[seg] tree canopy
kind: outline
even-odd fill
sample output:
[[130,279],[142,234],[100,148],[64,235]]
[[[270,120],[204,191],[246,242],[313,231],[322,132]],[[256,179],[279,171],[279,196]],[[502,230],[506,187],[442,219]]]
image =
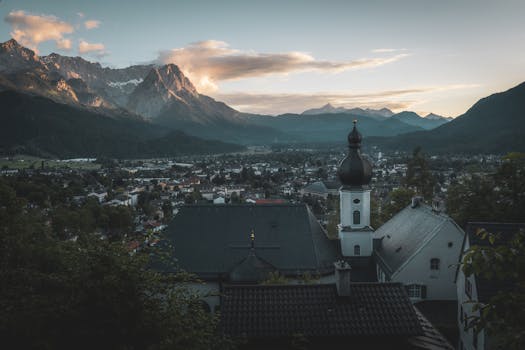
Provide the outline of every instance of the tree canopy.
[[75,237],[66,239],[57,231],[53,219],[57,214],[31,205],[25,198],[17,196],[16,191],[0,178],[0,278],[0,338],[3,344],[11,344],[17,348],[60,349],[171,349],[179,348],[206,349],[219,347],[223,348],[229,344],[217,335],[217,317],[203,310],[197,295],[186,287],[189,277],[184,275],[162,274],[149,268],[150,256],[161,257],[163,252],[147,247],[134,255],[129,253],[122,241],[103,240],[94,234],[79,231]]
[[499,349],[525,349],[525,234],[523,230],[517,233],[508,241],[500,242],[501,238],[490,232],[481,230],[477,233],[489,242],[488,244],[471,247],[464,256],[462,269],[466,276],[474,275],[478,278],[486,279],[496,286],[501,286],[496,294],[486,303],[475,303],[473,310],[480,313],[472,317],[469,324],[477,332],[485,329],[491,338],[491,343]]

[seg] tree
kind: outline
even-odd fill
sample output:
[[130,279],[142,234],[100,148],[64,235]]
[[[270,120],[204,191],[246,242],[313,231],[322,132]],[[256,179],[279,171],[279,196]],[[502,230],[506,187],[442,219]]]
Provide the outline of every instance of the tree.
[[523,221],[523,214],[525,210],[525,156],[519,157],[516,153],[512,153],[503,158],[503,162],[495,173],[483,177],[475,175],[462,183],[458,183],[450,187],[447,193],[447,210],[450,216],[459,224],[463,226],[469,221],[481,221],[518,222]]
[[398,188],[389,193],[389,202],[382,208],[381,217],[383,223],[387,221],[403,209],[410,204],[412,198],[415,194],[413,190],[406,188]]
[[483,278],[490,281],[496,286],[501,285],[505,286],[485,304],[479,303],[474,304],[473,310],[479,312],[479,316],[473,316],[469,323],[469,327],[474,328],[475,333],[485,329],[491,338],[491,342],[500,349],[525,349],[525,231],[517,232],[509,242],[501,245],[500,238],[496,235],[480,229],[477,234],[489,242],[485,245],[472,246],[464,256],[462,269],[466,276],[474,275],[478,278]]
[[421,195],[426,199],[432,199],[434,184],[435,186],[435,180],[430,172],[428,164],[426,160],[422,151],[421,147],[416,147],[413,152],[412,158],[408,160],[407,167],[407,172],[405,182],[408,187],[414,187],[417,193]]
[[19,198],[10,186],[0,179],[0,293],[0,338],[4,344],[16,344],[16,348],[63,349],[170,349],[180,348],[205,349],[220,348],[230,344],[217,334],[217,316],[206,312],[200,305],[198,295],[186,287],[191,280],[187,275],[161,273],[149,268],[152,263],[151,257],[164,257],[166,252],[160,251],[159,245],[153,248],[146,247],[139,253],[130,255],[122,243],[103,240],[89,233],[79,233],[76,240],[63,240],[46,221],[39,210],[31,209],[23,198]]

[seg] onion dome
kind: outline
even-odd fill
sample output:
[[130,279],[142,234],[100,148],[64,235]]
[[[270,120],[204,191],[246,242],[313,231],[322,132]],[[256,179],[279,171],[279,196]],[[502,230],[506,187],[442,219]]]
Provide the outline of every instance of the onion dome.
[[360,147],[361,147],[362,136],[358,131],[356,126],[357,120],[354,120],[354,125],[352,131],[348,134],[349,151],[347,156],[340,163],[338,171],[338,175],[341,182],[345,187],[360,187],[368,185],[370,183],[372,175],[372,166],[370,162],[361,155]]

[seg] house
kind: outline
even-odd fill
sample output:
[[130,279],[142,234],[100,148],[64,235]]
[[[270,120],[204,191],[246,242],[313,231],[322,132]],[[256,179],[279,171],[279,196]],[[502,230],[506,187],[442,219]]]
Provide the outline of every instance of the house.
[[453,349],[447,342],[412,305],[402,284],[398,283],[351,283],[351,268],[345,261],[334,263],[336,276],[335,283],[324,284],[276,285],[230,285],[225,287],[221,296],[220,328],[223,333],[234,338],[247,339],[242,348],[253,349],[285,349],[290,347],[297,336],[306,341],[302,346],[309,349],[326,349],[328,344],[331,349],[363,348],[370,349]]
[[[372,165],[361,153],[362,137],[355,124],[348,137],[349,152],[339,165],[340,222],[337,239],[330,239],[306,204],[273,203],[269,204],[209,205],[195,205],[183,206],[167,228],[166,235],[174,249],[173,254],[177,261],[177,266],[196,275],[207,284],[193,284],[210,310],[221,308],[221,321],[226,333],[234,335],[245,335],[251,340],[257,339],[261,332],[268,331],[267,337],[274,339],[300,332],[318,340],[342,341],[341,345],[348,346],[348,339],[367,348],[400,346],[408,349],[409,337],[425,349],[427,339],[420,326],[424,316],[419,317],[406,292],[405,285],[414,283],[403,275],[404,266],[420,269],[414,272],[418,283],[428,285],[428,295],[436,296],[443,291],[436,285],[444,285],[446,290],[441,297],[448,297],[450,288],[454,300],[453,273],[449,276],[444,264],[457,261],[462,237],[443,214],[429,213],[437,218],[418,229],[407,224],[411,229],[393,233],[388,227],[375,233],[370,220],[370,182],[372,178]],[[431,253],[437,255],[430,257],[437,259],[438,272],[429,271],[431,262],[419,265],[411,264],[415,257],[422,258]],[[417,240],[399,254],[398,245],[393,248],[396,264],[390,259],[392,243],[411,237]],[[256,284],[269,281],[276,274],[285,278],[287,283],[280,287],[270,288]],[[311,287],[295,286],[304,283],[306,276],[316,276]],[[341,266],[334,263],[342,261],[349,267],[342,284]],[[425,221],[427,208],[422,205],[414,211]],[[278,300],[291,300],[297,297],[297,303],[290,306],[278,304]],[[434,242],[439,245],[443,239],[447,250],[434,252]],[[341,284],[355,292],[350,295],[340,295]],[[446,342],[432,345],[434,349],[450,349]],[[240,284],[249,284],[251,287],[235,287]],[[259,294],[264,301],[258,306]],[[385,260],[376,264],[376,257]],[[435,285],[430,282],[439,279]]]
[[98,203],[103,203],[104,201],[107,197],[107,191],[103,191],[102,190],[98,191],[94,191],[87,194],[87,197],[94,197],[100,202]]
[[[488,281],[478,276],[473,275],[466,277],[462,270],[460,265],[457,265],[456,274],[457,298],[458,302],[457,311],[457,317],[459,332],[459,349],[474,350],[491,349],[491,343],[489,337],[484,330],[476,334],[473,329],[467,327],[469,322],[474,316],[479,316],[479,311],[475,312],[472,309],[476,303],[486,303],[500,291],[510,290],[512,286],[505,282]],[[472,222],[467,224],[465,237],[462,246],[459,262],[462,262],[464,254],[471,246],[485,246],[490,243],[477,235],[478,230],[483,229],[490,233],[495,234],[497,238],[494,244],[505,244],[521,229],[525,229],[525,223],[506,223],[484,222]]]
[[[167,228],[166,236],[174,248],[174,255],[180,268],[195,274],[206,282],[206,286],[197,286],[204,293],[220,290],[224,284],[241,282],[236,277],[236,267],[244,262],[252,250],[251,233],[253,229],[257,256],[265,261],[281,274],[290,279],[300,278],[303,274],[318,275],[325,279],[333,281],[334,268],[333,263],[341,258],[339,242],[329,240],[308,206],[304,204],[241,204],[217,205],[191,205],[183,206]],[[218,298],[206,298],[212,310],[219,304]],[[267,276],[263,276],[257,282],[264,280]]]
[[308,185],[300,190],[301,195],[308,195],[321,197],[325,199],[328,198],[328,195],[338,195],[338,191],[341,185],[338,181],[317,181]]
[[414,197],[411,204],[405,208],[380,227],[374,234],[375,246],[374,255],[377,266],[378,280],[383,281],[401,282],[406,286],[410,297],[415,302],[423,300],[456,300],[455,271],[455,266],[459,257],[464,236],[463,230],[447,215],[436,206],[432,207],[424,204],[420,198]]

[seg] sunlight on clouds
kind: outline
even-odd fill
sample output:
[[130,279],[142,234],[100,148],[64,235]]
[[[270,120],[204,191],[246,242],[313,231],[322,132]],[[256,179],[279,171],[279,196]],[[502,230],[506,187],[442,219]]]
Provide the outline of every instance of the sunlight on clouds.
[[191,80],[195,82],[201,92],[212,92],[217,90],[217,83],[221,81],[258,77],[273,74],[285,74],[303,71],[314,71],[339,72],[354,69],[359,69],[375,67],[395,62],[409,55],[405,53],[383,58],[368,58],[346,61],[336,61],[320,60],[306,53],[294,51],[282,53],[260,53],[235,49],[230,48],[226,42],[213,40],[208,40],[190,44],[185,47],[161,51],[157,61],[162,64],[171,63],[177,64]]
[[266,114],[299,113],[310,108],[317,108],[327,103],[340,107],[353,108],[357,107],[364,108],[372,108],[377,109],[385,107],[397,112],[412,108],[416,106],[420,106],[425,102],[429,95],[438,92],[460,89],[468,89],[480,86],[476,84],[455,84],[446,86],[423,87],[408,89],[390,90],[358,93],[354,92],[329,92],[307,93],[237,93],[233,92],[229,93],[221,93],[213,94],[214,97],[225,102],[235,108],[243,112]]
[[392,48],[380,48],[372,50],[373,53],[389,53],[403,51],[407,51],[407,49],[405,48],[398,49]]
[[71,50],[72,46],[72,41],[69,39],[61,39],[56,42],[57,46],[57,48],[65,50]]
[[84,27],[88,30],[94,29],[99,27],[100,25],[100,21],[96,20],[88,20],[84,22]]
[[59,20],[57,17],[49,15],[35,15],[29,14],[21,10],[11,12],[5,17],[5,21],[12,26],[11,36],[20,43],[38,53],[38,46],[41,42],[48,41],[55,41],[58,48],[71,49],[71,41],[64,38],[64,34],[69,34],[74,31],[73,26],[66,22]]
[[79,42],[79,53],[81,54],[90,53],[94,53],[98,56],[102,56],[106,54],[105,49],[105,45],[100,43],[89,43],[84,40],[81,39]]

